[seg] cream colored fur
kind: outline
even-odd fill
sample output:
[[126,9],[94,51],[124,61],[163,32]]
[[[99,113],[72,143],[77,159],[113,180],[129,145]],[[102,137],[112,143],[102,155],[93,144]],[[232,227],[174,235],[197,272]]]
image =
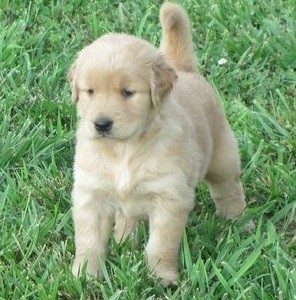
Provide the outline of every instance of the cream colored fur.
[[[166,3],[161,8],[160,16],[163,32],[160,52],[147,42],[135,37],[123,34],[106,34],[82,50],[69,73],[69,78],[79,118],[74,169],[74,185],[72,194],[76,252],[73,268],[73,274],[78,275],[84,262],[87,262],[87,273],[102,275],[98,259],[106,257],[108,240],[112,230],[114,216],[116,223],[114,233],[117,241],[122,241],[132,232],[141,218],[149,218],[149,239],[146,249],[148,265],[153,272],[162,278],[164,284],[176,283],[178,273],[178,254],[183,230],[187,222],[188,214],[194,205],[195,193],[194,188],[198,182],[204,181],[208,184],[219,215],[231,219],[237,218],[244,210],[245,204],[243,189],[239,179],[240,171],[240,162],[237,144],[221,107],[212,89],[202,76],[195,72],[195,62],[188,18],[185,12],[176,4]],[[94,128],[95,119],[108,116],[113,122],[112,132],[105,137]],[[122,90],[127,88],[135,93],[131,97],[122,96]]]

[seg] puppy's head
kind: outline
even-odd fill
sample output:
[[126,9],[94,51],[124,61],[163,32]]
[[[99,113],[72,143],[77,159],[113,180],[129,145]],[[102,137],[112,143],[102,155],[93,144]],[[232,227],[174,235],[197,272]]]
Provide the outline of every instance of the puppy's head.
[[72,97],[77,106],[78,115],[85,134],[90,138],[110,138],[124,140],[140,135],[146,128],[172,88],[177,77],[174,70],[168,64],[159,52],[148,43],[135,37],[122,34],[107,34],[82,50],[69,72],[69,79],[72,90]]

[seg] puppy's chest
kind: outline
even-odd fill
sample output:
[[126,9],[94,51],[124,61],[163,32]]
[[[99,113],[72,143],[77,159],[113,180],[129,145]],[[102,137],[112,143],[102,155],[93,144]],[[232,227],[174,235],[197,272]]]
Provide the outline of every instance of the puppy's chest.
[[115,162],[111,168],[112,172],[111,177],[113,177],[113,187],[114,191],[118,194],[122,194],[131,193],[138,180],[136,178],[136,170],[133,170],[131,165],[129,161],[129,157],[125,155],[119,162]]
[[133,156],[130,152],[126,151],[116,158],[117,159],[109,160],[104,159],[104,166],[102,170],[100,167],[101,175],[100,173],[101,178],[106,178],[105,184],[108,188],[108,192],[114,196],[117,201],[126,201],[131,199],[134,197],[138,197],[141,189],[140,188],[143,184],[151,172],[144,163],[140,160]]
[[[75,184],[84,188],[91,196],[93,200],[98,201],[101,199],[109,204],[111,209],[121,209],[124,214],[128,216],[136,216],[145,215],[151,206],[158,193],[167,190],[167,186],[172,182],[168,177],[167,162],[165,157],[156,156],[152,151],[143,153],[128,151],[128,150],[119,152],[115,157],[114,153],[97,151],[93,156],[87,159],[88,164],[86,169],[84,161],[81,157],[77,157],[75,165]],[[174,172],[169,172],[169,176],[173,176]]]

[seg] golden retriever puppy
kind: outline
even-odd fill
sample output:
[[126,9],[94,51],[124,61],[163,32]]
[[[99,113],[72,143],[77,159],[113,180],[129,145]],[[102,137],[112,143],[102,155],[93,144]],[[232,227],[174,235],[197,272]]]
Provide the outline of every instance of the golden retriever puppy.
[[117,241],[124,240],[136,226],[139,219],[149,218],[149,238],[146,250],[148,264],[151,271],[163,279],[164,285],[176,283],[178,273],[178,253],[183,231],[190,211],[194,205],[195,193],[194,188],[198,182],[203,181],[208,184],[218,215],[231,219],[237,218],[245,208],[244,192],[240,179],[240,161],[237,144],[221,106],[211,87],[196,70],[189,20],[185,12],[176,4],[166,3],[161,7],[160,17],[163,33],[160,51],[144,40],[124,34],[106,34],[82,50],[68,74],[79,118],[74,168],[73,207],[76,253],[72,274],[77,275],[85,261],[88,274],[103,276],[98,259],[106,257],[107,245],[115,216],[115,237]]

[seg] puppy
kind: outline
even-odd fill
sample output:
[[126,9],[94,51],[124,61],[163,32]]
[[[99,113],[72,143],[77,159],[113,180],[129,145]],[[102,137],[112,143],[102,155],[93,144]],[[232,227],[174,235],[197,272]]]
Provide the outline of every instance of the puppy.
[[237,144],[221,106],[211,87],[196,70],[189,20],[185,12],[176,4],[166,3],[161,7],[160,16],[163,33],[160,50],[155,48],[147,42],[136,37],[124,34],[106,34],[82,50],[69,73],[69,79],[79,118],[74,169],[74,185],[72,194],[76,252],[72,273],[77,276],[84,262],[89,274],[102,276],[98,258],[106,258],[107,245],[115,217],[114,235],[117,241],[122,241],[132,232],[140,218],[149,218],[149,239],[146,248],[149,269],[162,279],[164,285],[176,283],[178,272],[178,254],[183,230],[186,224],[189,212],[193,208],[195,196],[194,188],[198,182],[203,181],[208,184],[218,215],[230,219],[236,219],[245,208],[244,192],[240,179],[240,161]]

